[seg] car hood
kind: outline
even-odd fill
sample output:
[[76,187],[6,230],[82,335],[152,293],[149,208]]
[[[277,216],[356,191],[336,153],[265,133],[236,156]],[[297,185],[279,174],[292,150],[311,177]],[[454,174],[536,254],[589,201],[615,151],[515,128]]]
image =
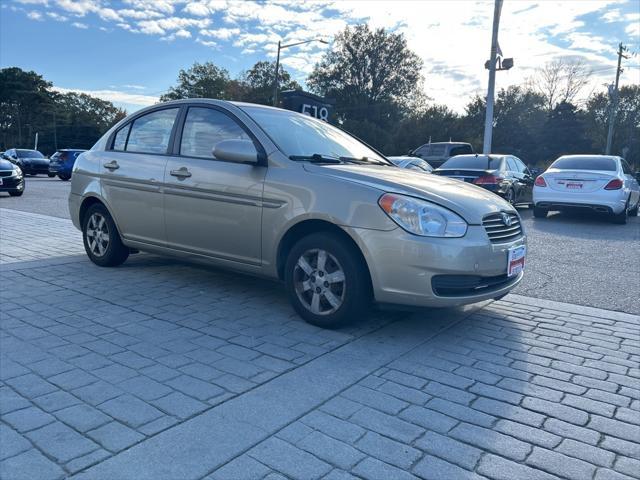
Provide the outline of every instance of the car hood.
[[14,166],[10,161],[4,159],[0,159],[0,170],[11,170],[15,167]]
[[434,175],[422,175],[412,171],[395,167],[391,167],[372,165],[352,165],[348,164],[334,165],[316,165],[310,164],[303,167],[309,172],[337,177],[344,180],[369,186],[384,192],[398,193],[421,198],[443,206],[459,214],[470,224],[481,224],[482,218],[488,214],[503,211],[517,212],[512,206],[500,197],[480,187]]
[[22,157],[18,159],[24,163],[33,164],[47,164],[49,163],[49,159],[47,158],[27,157]]

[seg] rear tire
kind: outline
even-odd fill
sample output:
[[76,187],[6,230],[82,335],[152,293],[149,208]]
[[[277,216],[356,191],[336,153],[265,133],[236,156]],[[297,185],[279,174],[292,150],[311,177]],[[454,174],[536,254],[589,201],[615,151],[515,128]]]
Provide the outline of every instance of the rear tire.
[[620,213],[616,214],[612,214],[611,220],[613,223],[622,225],[626,224],[628,219],[629,213],[627,206],[625,206],[625,208]]
[[534,217],[537,218],[546,218],[548,214],[548,209],[538,207],[534,205],[533,209],[534,211]]
[[91,261],[97,265],[105,267],[110,267],[122,264],[129,257],[129,249],[122,242],[116,226],[111,216],[105,207],[101,204],[94,204],[89,208],[84,217],[82,227],[84,248]]
[[366,316],[370,307],[372,298],[369,273],[358,251],[351,245],[335,234],[322,232],[308,235],[299,240],[290,251],[285,266],[285,283],[290,302],[298,314],[309,323],[324,328],[337,328]]

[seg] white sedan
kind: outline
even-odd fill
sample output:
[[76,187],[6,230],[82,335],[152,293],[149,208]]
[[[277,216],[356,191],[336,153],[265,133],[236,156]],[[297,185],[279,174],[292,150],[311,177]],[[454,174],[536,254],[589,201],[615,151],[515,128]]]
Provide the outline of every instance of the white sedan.
[[626,223],[628,216],[637,216],[640,199],[640,186],[627,162],[622,157],[598,155],[568,155],[560,157],[542,174],[536,178],[533,189],[534,217],[544,218],[550,210],[560,210],[578,207],[609,214],[616,223]]

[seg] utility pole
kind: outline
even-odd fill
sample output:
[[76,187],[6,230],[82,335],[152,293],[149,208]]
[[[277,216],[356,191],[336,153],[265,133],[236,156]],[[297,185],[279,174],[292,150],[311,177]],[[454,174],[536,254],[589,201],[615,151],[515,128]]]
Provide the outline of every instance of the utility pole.
[[278,99],[279,79],[279,67],[280,57],[281,45],[281,41],[278,41],[277,57],[275,69],[274,89],[273,98],[273,106],[277,106]]
[[489,65],[489,78],[488,91],[486,103],[486,110],[483,149],[483,154],[491,154],[493,116],[495,81],[498,44],[498,36],[500,16],[503,0],[495,0],[493,23],[492,38]]
[[618,97],[619,77],[623,70],[621,67],[621,62],[622,58],[628,59],[629,57],[623,53],[627,51],[627,47],[620,43],[617,53],[618,57],[617,65],[616,76],[613,92],[610,91],[611,101],[608,131],[605,154],[610,156],[611,152],[614,132],[615,122],[617,114],[618,104]]

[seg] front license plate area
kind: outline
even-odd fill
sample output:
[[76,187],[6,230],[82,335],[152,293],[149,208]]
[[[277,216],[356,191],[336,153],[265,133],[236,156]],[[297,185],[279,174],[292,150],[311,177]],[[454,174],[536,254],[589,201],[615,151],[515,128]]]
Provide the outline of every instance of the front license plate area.
[[513,247],[508,250],[507,274],[509,278],[517,275],[524,270],[525,264],[526,250],[526,246],[522,245],[523,246]]

